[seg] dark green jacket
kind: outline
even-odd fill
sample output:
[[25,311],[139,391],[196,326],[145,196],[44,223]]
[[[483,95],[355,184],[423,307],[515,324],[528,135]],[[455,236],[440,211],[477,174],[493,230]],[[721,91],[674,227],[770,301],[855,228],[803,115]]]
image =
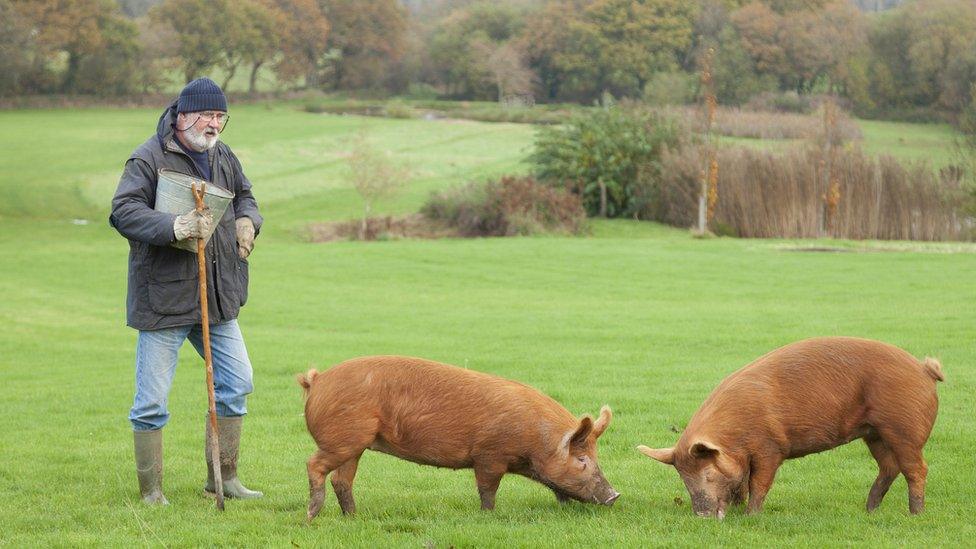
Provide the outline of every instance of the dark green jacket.
[[[112,203],[109,223],[130,241],[128,269],[127,325],[140,330],[149,330],[200,323],[197,254],[168,246],[174,239],[174,215],[154,210],[158,170],[165,168],[200,177],[192,159],[177,145],[173,127],[176,119],[176,104],[175,100],[160,116],[156,134],[135,150],[127,161]],[[251,184],[244,174],[240,162],[228,146],[220,141],[210,152],[212,184],[228,189],[235,197],[220,220],[206,248],[208,272],[208,310],[210,323],[235,319],[248,298],[248,263],[238,257],[235,220],[246,215],[252,220],[258,234],[263,221],[251,191]]]

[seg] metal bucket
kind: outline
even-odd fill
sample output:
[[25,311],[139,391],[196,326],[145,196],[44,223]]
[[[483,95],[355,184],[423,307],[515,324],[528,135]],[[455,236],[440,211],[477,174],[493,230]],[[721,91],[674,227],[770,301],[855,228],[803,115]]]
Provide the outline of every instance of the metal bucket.
[[[211,231],[203,242],[208,243],[213,231],[216,227],[234,196],[229,191],[198,178],[169,169],[159,169],[154,210],[179,215],[184,214],[196,208],[196,203],[192,189],[202,183],[206,185],[204,197],[204,204],[210,208],[214,221]],[[174,247],[193,252],[197,252],[197,238],[192,238],[170,244]]]

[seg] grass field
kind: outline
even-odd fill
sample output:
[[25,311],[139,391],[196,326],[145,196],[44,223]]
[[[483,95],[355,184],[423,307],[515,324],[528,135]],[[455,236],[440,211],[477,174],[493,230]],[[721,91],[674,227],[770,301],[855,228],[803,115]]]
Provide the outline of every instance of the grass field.
[[[904,162],[926,162],[934,168],[938,169],[957,162],[955,144],[958,134],[948,124],[917,124],[870,120],[856,120],[861,129],[863,138],[855,143],[868,155],[890,155]],[[753,146],[775,150],[781,150],[797,144],[799,140],[763,140],[744,138],[721,137],[720,142]]]
[[[241,317],[256,375],[242,447],[241,474],[249,486],[267,493],[262,501],[230,502],[220,515],[203,495],[203,424],[206,406],[202,360],[184,348],[170,402],[172,418],[164,433],[167,508],[146,508],[138,500],[127,412],[132,398],[135,332],[123,326],[127,245],[106,223],[107,206],[126,155],[154,129],[157,113],[148,110],[0,111],[0,317],[6,329],[0,332],[0,544],[14,546],[323,546],[482,547],[969,545],[976,534],[970,517],[976,486],[972,449],[976,440],[971,418],[976,401],[974,318],[976,259],[972,246],[819,242],[851,253],[796,252],[811,243],[690,238],[687,231],[627,221],[594,223],[590,237],[307,244],[301,237],[306,222],[353,218],[361,206],[344,180],[343,141],[364,125],[376,141],[413,165],[417,179],[402,195],[380,206],[383,212],[414,212],[429,190],[475,178],[523,169],[534,129],[517,125],[372,119],[307,114],[279,105],[235,107],[225,139],[241,157],[267,220],[251,261],[251,298]],[[940,386],[941,412],[925,453],[930,467],[925,515],[908,516],[905,481],[898,479],[879,511],[868,516],[862,508],[877,469],[862,442],[784,464],[760,516],[734,511],[722,522],[696,518],[675,472],[636,453],[635,445],[668,446],[711,389],[730,372],[776,346],[817,335],[850,335],[881,339],[942,360],[948,381]],[[342,518],[330,489],[323,512],[310,526],[303,523],[308,494],[304,463],[314,447],[304,425],[295,373],[361,355],[391,353],[421,356],[521,380],[553,396],[575,414],[594,413],[606,402],[616,415],[600,444],[601,466],[622,497],[613,508],[557,503],[546,488],[515,476],[503,480],[495,513],[480,512],[472,473],[423,467],[371,452],[363,457],[355,489],[360,514]]]

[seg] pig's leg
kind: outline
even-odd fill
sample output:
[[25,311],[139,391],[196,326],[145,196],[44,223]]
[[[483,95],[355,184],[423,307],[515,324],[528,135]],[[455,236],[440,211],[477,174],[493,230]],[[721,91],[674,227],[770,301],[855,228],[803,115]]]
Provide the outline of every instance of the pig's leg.
[[330,454],[319,449],[307,462],[307,469],[309,480],[310,497],[308,507],[307,516],[307,520],[311,521],[320,511],[324,501],[325,491],[324,485],[326,476],[330,471]]
[[355,514],[355,504],[352,491],[352,487],[361,454],[360,454],[340,465],[331,475],[331,482],[341,509],[344,514]]
[[777,470],[783,461],[779,456],[770,456],[763,460],[754,462],[751,468],[749,480],[749,499],[746,510],[747,513],[751,514],[760,512],[765,498],[772,485]]
[[474,467],[475,476],[481,502],[481,506],[482,510],[493,510],[495,506],[495,501],[496,493],[505,470],[500,470],[496,467],[488,465],[483,465],[475,464]]
[[890,487],[892,483],[897,477],[900,471],[894,455],[880,438],[876,436],[872,438],[866,438],[865,441],[872,455],[877,461],[879,468],[879,474],[870,490],[866,506],[867,511],[870,512],[877,509]]
[[924,509],[924,495],[927,472],[927,466],[919,448],[912,447],[905,444],[891,447],[900,468],[908,483],[909,499],[909,511],[913,514],[921,513]]

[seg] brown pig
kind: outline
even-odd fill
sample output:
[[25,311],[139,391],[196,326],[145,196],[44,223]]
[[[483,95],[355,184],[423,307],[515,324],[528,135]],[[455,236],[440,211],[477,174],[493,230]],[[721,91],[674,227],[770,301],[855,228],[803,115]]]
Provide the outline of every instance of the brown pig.
[[879,473],[869,493],[866,506],[869,512],[877,508],[898,473],[904,474],[908,484],[910,513],[922,512],[927,468],[922,452],[937,416],[936,382],[944,380],[940,363],[931,357],[920,362],[905,351],[883,342],[855,338],[831,337],[804,340],[776,349],[728,376],[704,401],[673,448],[653,449],[639,445],[638,450],[652,458],[676,468],[690,494],[694,511],[699,515],[724,517],[727,505],[742,502],[748,494],[747,512],[759,512],[782,461],[830,449],[862,437],[879,466]]
[[548,486],[561,503],[569,499],[611,505],[619,496],[604,477],[597,462],[596,442],[611,421],[611,408],[604,406],[596,422],[589,415],[578,419],[551,398],[526,385],[482,373],[422,359],[396,356],[373,356],[349,360],[320,373],[313,369],[297,377],[306,394],[305,418],[310,433],[319,448],[307,462],[310,490],[307,519],[312,520],[323,506],[325,477],[331,473],[331,482],[343,514],[356,512],[351,488],[360,457],[367,448],[421,464],[457,469],[473,468],[483,510],[494,509],[496,492],[503,474],[515,472]]

